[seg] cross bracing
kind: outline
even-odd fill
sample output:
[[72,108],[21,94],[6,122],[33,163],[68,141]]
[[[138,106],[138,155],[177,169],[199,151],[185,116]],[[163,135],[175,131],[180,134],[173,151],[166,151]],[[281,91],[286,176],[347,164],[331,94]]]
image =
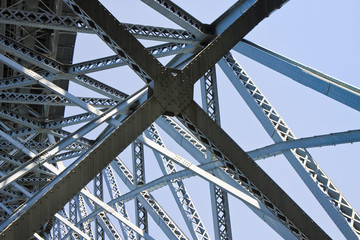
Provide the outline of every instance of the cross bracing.
[[[305,148],[311,148],[355,142],[359,142],[359,130],[340,131],[297,139],[284,120],[235,58],[238,52],[330,98],[358,111],[360,89],[242,38],[265,19],[285,10],[285,0],[268,1],[256,0],[234,1],[231,7],[209,24],[200,21],[179,4],[169,0],[142,0],[142,6],[149,12],[155,13],[171,22],[171,27],[149,24],[128,23],[113,13],[107,2],[94,0],[39,0],[10,0],[1,3],[0,16],[1,105],[0,110],[0,217],[0,238],[5,239],[212,239],[239,239],[237,222],[233,216],[242,213],[237,210],[242,203],[246,206],[279,236],[285,239],[326,239],[332,237],[320,222],[312,220],[313,214],[303,210],[254,160],[283,154],[346,239],[358,239],[360,232],[360,218],[354,207]],[[218,91],[221,70],[227,77],[274,142],[247,152],[224,131],[220,97]],[[76,34],[84,34],[107,46],[108,56],[100,55],[72,63]],[[202,196],[200,202],[191,189],[203,181],[208,182],[207,190],[197,187]],[[196,102],[196,83],[200,78],[202,109]],[[136,75],[105,75],[109,71],[124,70]],[[207,213],[202,210],[205,201],[209,208]],[[254,136],[241,136],[249,142]],[[237,101],[230,106],[236,111]],[[167,144],[169,136],[174,142]],[[172,144],[180,147],[174,151]]]

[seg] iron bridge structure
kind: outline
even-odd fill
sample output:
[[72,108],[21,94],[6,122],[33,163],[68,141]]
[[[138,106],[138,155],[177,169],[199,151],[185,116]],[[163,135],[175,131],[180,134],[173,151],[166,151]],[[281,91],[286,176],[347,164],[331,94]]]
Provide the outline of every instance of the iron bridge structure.
[[[235,58],[237,54],[241,54],[303,85],[356,111],[360,111],[360,89],[249,41],[243,38],[264,19],[282,11],[287,0],[239,0],[210,24],[203,23],[180,6],[169,0],[142,0],[138,2],[178,27],[153,26],[122,22],[105,7],[107,1],[87,0],[2,0],[0,12],[0,178],[0,239],[219,239],[241,239],[233,234],[235,228],[239,228],[233,218],[238,205],[245,205],[282,239],[331,239],[328,235],[255,161],[280,154],[284,156],[346,239],[360,239],[360,218],[357,212],[311,155],[307,148],[358,142],[360,138],[359,129],[302,138],[297,137]],[[218,88],[219,72],[228,80],[274,143],[249,151],[244,151],[221,126]],[[72,63],[77,34],[97,39],[111,54]],[[120,74],[104,80],[99,76],[112,69],[130,72],[132,79],[117,85]],[[204,214],[203,205],[209,206],[207,219],[199,217]],[[201,194],[200,202],[190,198],[194,194]],[[195,193],[189,189],[200,184]]]

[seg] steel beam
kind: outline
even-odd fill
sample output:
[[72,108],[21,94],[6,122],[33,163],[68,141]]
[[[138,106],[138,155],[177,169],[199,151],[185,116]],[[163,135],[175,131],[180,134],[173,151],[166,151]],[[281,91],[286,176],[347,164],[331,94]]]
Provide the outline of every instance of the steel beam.
[[[103,175],[101,170],[95,177],[93,180],[94,196],[99,199],[102,200],[103,200]],[[95,220],[95,239],[100,239],[100,240],[104,239],[104,229],[101,223],[97,217]],[[99,206],[97,205],[93,206],[96,208]]]
[[22,76],[18,76],[16,77],[11,77],[3,79],[0,80],[0,90],[5,90],[9,89],[18,88],[31,85],[37,83],[31,79],[27,77]]
[[[22,66],[16,62],[5,56],[1,54],[0,55],[0,61],[15,69],[17,71],[36,81],[38,83],[52,91],[64,97],[78,106],[83,109],[97,115],[101,115],[102,113],[100,110],[88,104],[76,97],[72,94],[51,82],[35,72]],[[109,123],[113,124],[115,127],[117,123],[112,119],[109,119]]]
[[[80,221],[82,221],[82,219],[86,219],[88,216],[83,196],[81,194],[77,194],[75,197],[78,208],[79,215],[81,219]],[[94,238],[91,227],[90,226],[90,221],[84,221],[81,223],[81,227],[87,235],[94,239]]]
[[[97,219],[101,218],[99,222],[103,230],[110,239],[119,240],[123,240],[118,232],[116,228],[109,219],[104,211],[98,214]],[[98,237],[95,239],[105,239],[104,237],[102,238]]]
[[101,39],[117,54],[128,64],[130,68],[134,70],[145,82],[149,83],[153,80],[155,80],[161,76],[166,72],[165,68],[155,59],[149,51],[136,40],[127,30],[101,3],[96,0],[63,0],[81,19],[85,23],[92,28]]
[[240,53],[272,69],[288,77],[301,84],[327,96],[352,108],[360,112],[360,89],[318,71],[281,55],[263,47],[257,45],[244,39],[233,48]]
[[22,125],[22,126],[26,126],[31,128],[34,129],[41,129],[43,125],[43,124],[36,119],[31,117],[25,116],[23,115],[6,108],[2,107],[0,107],[0,115],[1,117],[9,120]]
[[360,140],[360,130],[353,130],[351,131],[333,133],[311,137],[302,138],[298,139],[293,139],[289,141],[285,141],[276,143],[271,145],[260,148],[247,152],[248,155],[254,160],[262,159],[281,154],[287,150],[299,148],[310,148],[328,146],[334,146],[339,144],[359,142]]
[[221,125],[220,118],[220,112],[218,94],[217,86],[216,71],[215,66],[212,66],[204,75],[200,80],[201,92],[202,102],[202,106],[203,108],[207,113],[219,126]]
[[183,78],[187,79],[192,84],[196,82],[205,72],[213,66],[228,52],[249,32],[261,21],[275,10],[281,7],[287,0],[276,0],[272,1],[262,0],[258,0],[242,14],[225,30],[219,35],[214,38],[204,49],[200,51],[192,61],[183,68]]
[[[206,229],[195,207],[195,205],[192,201],[188,192],[183,182],[179,179],[175,179],[168,183],[168,185],[179,208],[191,234],[194,239],[210,239]],[[165,156],[161,156],[158,152],[154,150],[154,153],[161,170],[164,175],[176,173],[176,168],[172,161]],[[145,133],[145,135],[160,146],[165,148],[165,145],[155,125],[153,123]]]
[[36,28],[42,28],[54,30],[71,31],[75,32],[92,33],[92,29],[88,28],[79,18],[72,16],[56,15],[51,13],[37,12],[15,9],[3,8],[5,9],[0,9],[0,23],[18,25],[31,27]]
[[196,174],[208,181],[213,183],[231,193],[236,197],[243,201],[245,204],[254,206],[255,207],[260,208],[258,202],[230,185],[223,181],[217,178],[211,174],[205,171],[193,164],[189,161],[174,153],[165,148],[158,145],[146,137],[141,136],[137,139],[149,147],[162,154],[178,164],[183,167],[191,170]]
[[[41,54],[35,51],[30,48],[23,45],[7,37],[0,34],[0,48],[4,51],[22,59],[36,66],[38,66],[51,73],[55,73],[59,72],[63,70],[63,64],[51,58],[44,56],[44,54]],[[22,72],[21,70],[17,69],[17,71]]]
[[161,41],[179,43],[194,44],[198,44],[199,41],[191,32],[179,29],[165,28],[154,26],[147,26],[135,24],[123,23],[127,30],[134,36],[139,39],[144,39],[157,41]]
[[[262,204],[266,205],[271,213],[267,215],[272,219],[273,214],[279,218],[273,222],[281,221],[298,237],[304,237],[297,227],[313,234],[317,237],[328,237],[314,224],[304,223],[308,218],[306,214],[300,216],[295,225],[291,222],[297,213],[301,213],[296,204],[290,202],[291,207],[295,206],[295,210],[280,204],[281,211],[273,202],[274,198],[276,204],[280,202],[279,198],[284,196],[287,202],[287,196],[272,182],[266,182],[260,178],[264,175],[237,145],[222,132],[220,128],[211,129],[207,124],[208,119],[202,119],[203,114],[191,100],[193,84],[199,76],[207,71],[207,64],[212,67],[222,55],[226,52],[260,21],[285,1],[278,0],[270,3],[264,0],[252,1],[239,1],[228,11],[212,24],[211,31],[219,35],[186,66],[183,71],[165,68],[140,44],[128,32],[128,26],[121,24],[96,0],[87,1],[83,0],[64,0],[86,25],[93,30],[147,83],[155,81],[149,85],[154,88],[154,98],[140,107],[132,106],[138,110],[128,115],[126,121],[115,131],[114,126],[118,126],[119,122],[115,123],[104,130],[93,147],[77,160],[58,178],[41,192],[44,196],[38,195],[22,208],[8,223],[15,220],[3,233],[3,237],[14,237],[27,238],[26,233],[18,235],[16,224],[23,224],[29,227],[23,230],[33,231],[55,211],[47,209],[50,202],[60,195],[59,190],[66,192],[65,196],[61,196],[55,208],[59,208],[60,204],[65,204],[84,183],[92,177],[123,149],[132,140],[138,135],[162,113],[177,115],[206,146],[196,141],[190,143],[195,154],[200,155],[201,162],[206,160],[201,149],[209,148],[225,166],[219,170],[214,171],[214,175],[223,175],[227,179],[226,184],[220,181],[221,185],[231,192],[244,191],[238,190],[239,184],[233,191],[227,184],[235,182],[242,184],[263,203],[257,202],[252,196],[243,195],[259,207],[257,211],[261,211]],[[209,41],[214,37],[203,33],[208,30],[202,24],[169,0],[144,0],[164,14],[174,21],[184,25],[186,29],[190,28],[196,40],[205,39]],[[37,62],[31,59],[30,52],[19,54],[15,48],[8,48],[10,53],[27,60],[54,73],[64,73],[63,69],[59,70],[41,60]],[[183,167],[190,167],[207,180],[220,183],[217,179],[181,158],[172,155]],[[141,192],[138,196],[149,209],[155,212],[159,209],[158,203],[153,204],[145,199],[153,201],[151,194]],[[102,112],[64,92],[64,94],[84,108],[93,112],[94,116],[103,114]],[[119,101],[124,96],[110,89],[103,90],[98,87],[92,88]],[[19,84],[29,83],[24,78],[13,82],[4,83],[4,89]],[[42,217],[34,210],[34,206],[39,207],[42,201],[45,208],[45,213]],[[179,66],[191,58],[178,57],[174,60]],[[106,154],[104,163],[99,161],[104,155],[99,153],[110,148],[110,153]],[[185,236],[173,234],[177,229],[171,229],[172,238],[187,238]],[[58,79],[60,76],[51,76],[46,84],[54,89],[50,79]],[[65,74],[71,80],[80,79],[84,77]],[[38,164],[40,165],[50,157],[46,153]],[[216,137],[217,132],[221,138],[225,136],[225,143],[221,143]],[[41,122],[41,126],[51,129],[51,125]],[[76,181],[81,177],[85,177],[73,186],[68,185]],[[267,186],[274,186],[275,193],[271,193]],[[75,155],[69,154],[57,159],[64,159]],[[240,162],[235,161],[239,156],[245,159]],[[37,74],[36,79],[48,78]],[[140,32],[140,34],[147,37],[151,34]],[[250,176],[250,181],[239,169]],[[106,204],[99,202],[102,207],[107,208]],[[55,141],[53,136],[49,134],[49,139]],[[133,175],[129,181],[134,183]],[[269,192],[271,201],[266,197]],[[289,212],[292,220],[287,219]],[[167,103],[174,102],[175,107]],[[30,216],[25,216],[24,212],[28,212]],[[231,150],[229,146],[237,146]],[[239,27],[241,34],[236,32]],[[162,212],[157,211],[158,217]],[[58,224],[58,228],[65,228]],[[48,196],[48,201],[43,199]],[[119,132],[124,135],[119,136]],[[188,136],[186,132],[183,136]],[[281,213],[285,209],[285,214]],[[90,201],[99,201],[95,199]]]
[[[67,99],[61,96],[53,94],[41,94],[19,93],[12,93],[0,92],[0,101],[4,103],[25,104],[31,105],[42,104],[52,106],[78,106]],[[111,99],[102,98],[98,98],[80,97],[79,99],[84,102],[92,106],[103,108],[108,108],[117,104],[118,104],[118,101]]]
[[[297,239],[281,222],[277,220],[273,213],[269,211],[263,206],[261,202],[257,202],[257,200],[240,186],[241,182],[239,179],[236,183],[230,176],[224,173],[220,174],[212,166],[216,166],[223,169],[223,165],[218,161],[206,163],[199,166],[198,167],[208,172],[214,171],[215,176],[219,176],[224,181],[217,179],[215,182],[219,183],[225,181],[235,188],[235,193],[239,193],[239,194],[235,195],[242,200],[251,200],[249,201],[255,205],[249,204],[248,205],[252,211],[253,211],[263,220],[276,231],[285,239]],[[190,177],[193,174],[197,174],[200,172],[188,169],[187,169],[163,177],[146,184],[146,186],[142,187],[125,194],[114,201],[126,201],[132,198],[136,194],[143,190],[152,191],[158,188],[163,186],[165,182],[175,177],[178,178]],[[162,147],[157,147],[150,143],[148,144],[162,153],[166,155],[167,150]],[[239,191],[243,193],[240,194]]]
[[[348,239],[354,239],[358,238],[360,227],[360,218],[355,210],[336,187],[329,178],[306,150],[306,149],[300,148],[284,151],[285,156],[311,191],[322,206],[342,232]],[[297,138],[265,97],[242,68],[229,52],[219,63],[219,64],[229,79],[248,105],[265,129],[269,136],[276,142],[290,141]]]
[[[126,63],[120,56],[116,55],[115,56],[111,56],[84,62],[75,64],[68,66],[68,73],[73,74],[77,74],[77,75],[100,71],[113,68],[122,66],[126,66]],[[154,57],[158,58],[163,57],[184,53],[189,53],[199,48],[193,45],[189,45],[182,43],[167,43],[147,48],[147,49]]]
[[69,227],[73,230],[77,232],[76,233],[80,234],[81,236],[87,240],[91,240],[91,238],[83,232],[72,223],[68,220],[59,214],[57,212],[54,216]]
[[238,1],[234,4],[226,11],[212,23],[210,27],[214,33],[214,34],[219,35],[222,33],[242,15],[253,5],[255,4],[257,0],[241,0],[243,1]]
[[[74,32],[81,33],[93,33],[93,30],[83,23],[78,17],[62,15],[57,15],[50,13],[38,12],[15,9],[10,9],[6,8],[4,9],[0,9],[0,23],[48,29]],[[127,30],[134,36],[140,39],[146,39],[150,40],[171,42],[188,43],[196,43],[195,36],[189,32],[179,29],[175,29],[152,26],[148,26],[136,24],[123,23]]]
[[[114,122],[119,122],[111,117],[120,113],[120,112],[129,114],[127,112],[131,106],[135,103],[140,104],[146,100],[148,96],[148,92],[146,87],[139,91],[130,97],[125,101],[125,100],[118,105],[108,110],[103,114],[98,116],[88,123],[80,128],[76,131],[60,141],[54,145],[51,145],[49,148],[37,155],[33,153],[29,155],[32,159],[28,161],[14,170],[10,173],[0,179],[0,189],[5,187],[30,170],[43,164],[49,164],[45,162],[51,157],[68,146],[70,144],[76,141],[77,139],[82,137],[102,123],[111,118]],[[19,146],[19,149],[24,149],[23,146]],[[51,164],[46,166],[52,166]]]
[[[171,181],[176,179],[180,179],[180,180],[192,177],[196,175],[197,174],[188,169],[184,169],[186,170],[182,170],[157,178],[157,179],[147,183],[144,185],[130,191],[112,200],[107,204],[112,205],[116,203],[124,203],[133,199],[139,194],[144,191],[149,192],[149,193],[165,186]],[[215,169],[221,167],[221,163],[218,161],[214,162],[212,162],[200,165],[197,166],[205,171],[210,171]]]
[[205,31],[205,28],[203,24],[198,20],[194,17],[192,16],[183,9],[171,1],[169,0],[140,0],[158,12],[185,29],[195,35],[196,38],[201,39]]
[[211,152],[227,167],[236,170],[244,185],[260,201],[264,203],[279,219],[284,224],[297,236],[301,238],[329,239],[329,236],[316,224],[311,219],[256,163],[246,155],[246,153],[214,122],[203,111],[194,101],[193,103],[186,108],[183,114],[178,115],[178,119],[196,136],[201,139]]
[[[105,239],[105,234],[111,239],[118,240],[122,240],[122,239],[114,226],[107,216],[107,210],[102,207],[106,206],[108,210],[112,210],[110,206],[94,195],[90,193],[86,187],[81,190],[81,195],[83,195],[86,202],[92,212],[88,217],[84,219],[80,222],[77,222],[80,226],[81,222],[85,222],[95,211],[97,214],[93,215],[94,217],[93,221],[95,226],[95,237],[92,239],[97,239],[101,240]],[[123,218],[118,218],[118,214],[113,215],[120,221]],[[131,226],[135,226],[129,221],[125,222]],[[97,194],[100,192],[95,192],[93,193]],[[94,178],[93,182],[96,183]],[[93,200],[96,199],[96,202]]]
[[[44,188],[37,193],[37,198],[28,201],[26,205],[17,212],[17,217],[9,219],[1,224],[2,233],[0,239],[25,239],[38,229],[46,221],[60,208],[67,202],[100,171],[107,165],[128,145],[156,119],[164,111],[160,105],[152,98],[134,113],[127,118],[124,123],[115,130],[105,139],[95,144],[91,151],[89,151],[81,158],[75,161]],[[74,177],[78,180],[73,181]],[[42,211],[38,211],[41,207]],[[127,135],[127,138],[122,137]]]
[[135,231],[141,236],[145,238],[145,239],[154,240],[153,238],[139,228],[137,227],[127,219],[120,214],[114,209],[110,206],[99,199],[97,198],[88,191],[83,189],[82,191],[81,189],[81,194],[82,194],[88,198],[92,201],[97,205],[98,205],[107,212],[111,214],[115,217],[117,218],[125,224],[130,227]]
[[[120,191],[117,185],[115,176],[112,168],[109,164],[104,170],[106,176],[105,181],[107,185],[108,190],[112,200],[117,198],[121,196]],[[136,239],[134,231],[123,223],[119,223],[124,236],[129,239]],[[125,208],[125,204],[122,202],[116,202],[115,205],[116,210],[121,214],[127,219],[129,219],[127,212]]]
[[[160,227],[169,239],[184,239],[182,240],[188,239],[186,236],[171,218],[149,192],[144,191],[139,194],[138,193],[137,198],[141,204],[145,207],[148,213]],[[132,173],[119,158],[115,158],[111,165],[120,177],[127,187],[131,190],[135,189],[133,184],[134,178]]]
[[[135,140],[132,144],[132,153],[133,175],[133,184],[135,188],[139,186],[143,185],[146,183],[145,178],[145,171],[144,150],[143,145],[142,143]],[[137,198],[136,198],[134,202],[135,206],[135,221],[137,226],[145,232],[148,233],[148,216],[147,212],[145,208]],[[141,239],[139,235],[137,235],[137,239]]]
[[[227,193],[220,187],[210,183],[210,189],[214,228],[215,232],[215,239],[232,239],[230,216],[229,206]],[[200,80],[201,92],[202,103],[202,107],[206,112],[210,118],[214,120],[220,127],[220,112],[217,87],[216,70],[215,65],[208,70]],[[211,162],[215,157],[210,152],[207,152],[207,157]]]
[[[180,126],[177,122],[168,117],[162,117],[157,120],[156,123],[183,148],[200,163],[203,164],[209,161],[206,157],[208,153],[205,146],[189,132],[184,128]],[[265,204],[259,202],[261,209],[250,207],[251,210],[256,214],[277,232],[281,236],[285,239],[295,239],[295,235],[279,221],[274,222],[262,217],[264,213],[269,214],[274,214],[268,210]],[[231,184],[239,190],[242,191],[255,199],[251,193],[246,189],[242,186],[242,182],[235,170],[226,167],[222,167],[218,172],[218,170],[214,171],[215,175],[220,178]]]
[[[32,169],[44,163],[45,165],[47,160],[58,152],[66,148],[70,144],[74,142],[95,128],[102,123],[112,118],[113,122],[119,122],[111,117],[118,114],[121,112],[126,113],[131,106],[138,101],[140,101],[137,104],[144,102],[147,97],[147,88],[146,88],[136,93],[131,97],[125,101],[114,107],[109,109],[103,114],[98,116],[88,123],[56,144],[52,145],[47,149],[38,155],[31,153],[29,155],[32,159],[23,164],[14,170],[10,173],[0,179],[0,189],[5,187],[14,181],[19,177],[23,175]],[[19,145],[19,149],[26,151],[24,147]],[[48,167],[53,166],[51,165],[47,165]]]

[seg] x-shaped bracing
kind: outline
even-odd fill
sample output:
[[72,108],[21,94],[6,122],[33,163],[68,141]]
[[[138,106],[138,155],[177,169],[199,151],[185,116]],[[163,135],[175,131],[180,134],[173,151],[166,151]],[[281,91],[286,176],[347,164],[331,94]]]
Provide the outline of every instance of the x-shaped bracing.
[[[253,28],[263,19],[285,3],[285,0],[258,0],[242,14],[238,17],[220,34],[211,39],[207,39],[201,44],[206,45],[182,70],[165,68],[146,48],[141,45],[112,14],[96,0],[64,0],[84,22],[90,27],[147,83],[153,88],[153,96],[141,106],[121,125],[111,134],[83,157],[71,171],[66,171],[57,177],[51,188],[45,189],[40,192],[42,196],[15,219],[1,234],[0,239],[25,239],[29,237],[59,210],[77,193],[150,125],[161,115],[174,115],[199,138],[216,157],[231,171],[235,174],[244,187],[269,208],[271,212],[299,238],[324,239],[329,238],[293,200],[208,116],[193,100],[193,85],[209,68],[213,66],[227,53]],[[209,28],[206,33],[210,36],[217,30]]]

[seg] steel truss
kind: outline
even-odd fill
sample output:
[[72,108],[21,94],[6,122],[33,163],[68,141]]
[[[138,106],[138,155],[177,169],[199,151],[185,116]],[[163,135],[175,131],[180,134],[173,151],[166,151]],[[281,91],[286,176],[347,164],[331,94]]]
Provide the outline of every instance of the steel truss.
[[[125,23],[120,23],[98,0],[63,0],[40,1],[10,0],[0,6],[0,71],[2,75],[0,81],[0,239],[159,239],[150,217],[167,239],[237,239],[232,230],[236,224],[231,218],[233,206],[229,204],[230,195],[243,203],[284,239],[331,239],[254,161],[276,155],[284,155],[345,237],[351,239],[360,239],[360,216],[305,148],[309,148],[356,142],[360,141],[359,129],[298,139],[233,56],[232,49],[292,79],[356,110],[360,110],[360,89],[243,39],[256,25],[288,1],[244,0],[238,1],[210,25],[201,22],[170,0],[143,0],[141,1],[182,28],[178,29]],[[220,67],[275,143],[246,153],[221,127],[216,65]],[[96,35],[116,54],[73,64],[72,58],[76,33]],[[130,93],[122,86],[86,75],[127,66],[143,81],[143,87]],[[190,198],[191,180],[197,182],[200,178],[210,184],[209,196],[203,196],[211,205],[213,229],[205,224],[196,208],[200,204]],[[191,158],[180,156],[164,146],[169,135]],[[202,108],[193,100],[194,85],[200,78]],[[172,57],[166,67],[156,59],[162,57]],[[152,155],[147,154],[151,149],[160,168],[157,174]],[[152,46],[145,48],[139,40],[151,40]],[[90,97],[78,90],[84,88],[92,93]],[[133,157],[125,156],[130,144]],[[163,194],[169,189],[174,200]],[[127,202],[133,202],[133,207],[128,207]],[[173,201],[171,209],[167,201]],[[120,188],[128,189],[121,194]],[[162,131],[167,135],[163,140]]]

